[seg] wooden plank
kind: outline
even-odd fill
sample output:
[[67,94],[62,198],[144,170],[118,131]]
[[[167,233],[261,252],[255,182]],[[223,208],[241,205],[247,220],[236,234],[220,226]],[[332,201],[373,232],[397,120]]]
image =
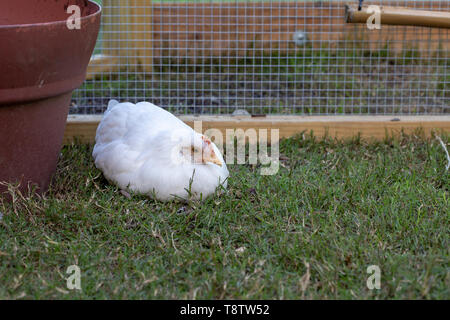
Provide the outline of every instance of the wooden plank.
[[140,66],[144,67],[147,71],[151,72],[152,62],[152,4],[151,0],[103,0],[102,45],[102,53],[109,56],[117,56],[119,64],[126,65],[130,69],[137,68]]
[[[359,116],[270,116],[254,118],[250,117],[215,116],[197,116],[183,115],[178,117],[190,126],[194,128],[194,121],[201,121],[203,131],[213,128],[220,130],[225,138],[227,129],[257,129],[278,129],[280,138],[286,138],[302,132],[311,132],[318,137],[322,137],[326,134],[339,139],[351,138],[359,134],[364,139],[382,139],[389,135],[398,136],[401,132],[412,133],[419,128],[423,129],[425,136],[430,136],[433,131],[450,133],[450,115],[434,116],[379,116],[375,115]],[[77,141],[84,143],[94,143],[96,129],[103,115],[69,115],[63,143],[71,143],[76,137]]]
[[[402,7],[379,6],[380,10],[379,14],[380,20],[380,24],[385,25],[399,25],[420,26],[427,27],[450,28],[450,12],[434,11],[418,10]],[[346,14],[346,23],[366,23],[369,17],[373,15],[373,12],[367,13],[369,6],[362,6],[361,10],[358,10],[358,5],[355,4],[351,5],[350,4],[345,6]]]
[[136,65],[138,60],[134,43],[132,35],[134,23],[133,18],[133,11],[130,5],[130,0],[102,0],[102,7],[103,11],[102,18],[102,53],[109,56],[117,56],[120,64]]
[[95,136],[98,125],[101,121],[102,115],[88,115],[84,116],[80,115],[69,115],[68,117],[64,135],[63,143],[66,144],[74,142],[74,141],[84,143],[95,143]]
[[150,72],[152,71],[152,56],[153,58],[152,49],[152,0],[130,0],[130,4],[129,4],[131,12],[132,20],[131,30],[129,35],[130,45],[134,46],[138,57],[140,65],[145,71]]
[[118,68],[118,58],[115,56],[108,56],[101,54],[99,55],[93,55],[90,60],[87,71],[86,80],[96,79],[95,78],[103,73],[115,72]]

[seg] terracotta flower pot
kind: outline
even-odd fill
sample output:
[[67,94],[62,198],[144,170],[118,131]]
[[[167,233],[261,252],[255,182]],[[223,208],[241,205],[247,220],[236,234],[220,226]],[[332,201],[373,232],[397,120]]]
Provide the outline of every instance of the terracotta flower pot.
[[[85,78],[87,67],[96,42],[100,24],[101,8],[95,3],[85,0],[16,0],[12,1],[0,1],[0,182],[20,183],[20,190],[27,192],[31,186],[39,193],[47,190],[52,176],[55,171],[63,137],[72,91],[81,85]],[[80,29],[68,29],[67,20],[72,14],[66,12],[69,5],[78,5],[81,10]],[[5,187],[0,185],[0,195],[5,192]]]

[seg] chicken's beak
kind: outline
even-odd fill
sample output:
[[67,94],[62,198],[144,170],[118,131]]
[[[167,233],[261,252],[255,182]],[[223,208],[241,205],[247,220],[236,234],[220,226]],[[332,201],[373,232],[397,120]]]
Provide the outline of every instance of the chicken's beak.
[[205,163],[209,162],[217,165],[221,167],[222,163],[217,156],[214,151],[211,144],[211,140],[204,136],[202,136],[203,144],[202,162]]
[[211,153],[211,155],[204,155],[203,158],[203,163],[205,163],[209,162],[217,165],[221,167],[222,165],[222,163],[215,154],[213,150]]

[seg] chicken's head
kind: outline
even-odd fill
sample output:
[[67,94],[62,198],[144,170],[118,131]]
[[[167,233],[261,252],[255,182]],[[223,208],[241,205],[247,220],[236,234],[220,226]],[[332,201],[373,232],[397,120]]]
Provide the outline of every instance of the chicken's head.
[[190,143],[186,144],[182,147],[180,152],[183,158],[191,163],[198,164],[204,164],[211,163],[219,166],[223,165],[221,161],[214,150],[214,145],[209,138],[203,135],[198,134],[194,134],[194,135]]

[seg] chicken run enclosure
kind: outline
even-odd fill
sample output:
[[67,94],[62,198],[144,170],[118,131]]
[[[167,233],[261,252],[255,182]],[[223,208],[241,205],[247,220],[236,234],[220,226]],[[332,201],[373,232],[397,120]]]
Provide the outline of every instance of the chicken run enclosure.
[[[266,127],[276,126],[281,128],[281,136],[288,136],[300,131],[313,129],[320,133],[330,130],[332,134],[341,135],[355,134],[357,129],[369,136],[384,136],[387,129],[413,129],[419,126],[429,129],[449,130],[450,100],[449,45],[449,28],[381,24],[381,29],[369,29],[365,23],[346,23],[345,8],[347,4],[358,6],[358,1],[289,1],[229,0],[215,1],[97,0],[103,7],[102,27],[98,42],[90,63],[86,81],[73,95],[66,138],[78,135],[92,142],[96,126],[110,99],[134,102],[145,100],[165,108],[189,123],[198,118],[206,121],[206,126],[233,127],[237,121],[241,126]],[[408,0],[386,1],[374,1],[364,0],[363,5],[380,5],[449,13],[450,1],[414,1]]]

